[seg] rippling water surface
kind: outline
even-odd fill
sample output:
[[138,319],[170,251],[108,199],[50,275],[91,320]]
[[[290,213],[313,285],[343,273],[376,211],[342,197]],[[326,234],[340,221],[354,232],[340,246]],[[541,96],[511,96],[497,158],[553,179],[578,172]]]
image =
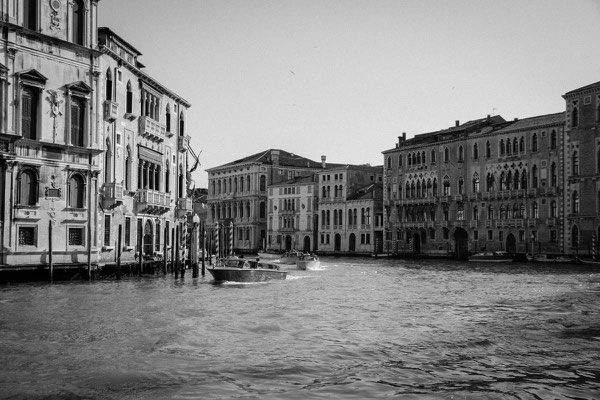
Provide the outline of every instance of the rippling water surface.
[[573,266],[460,264],[455,262],[325,258],[319,271],[290,271],[286,281],[252,284],[214,284],[210,275],[193,281],[188,273],[184,281],[162,276],[86,283],[25,284],[0,287],[0,398],[129,399],[327,399],[331,398],[478,399],[593,399],[600,394],[600,271]]

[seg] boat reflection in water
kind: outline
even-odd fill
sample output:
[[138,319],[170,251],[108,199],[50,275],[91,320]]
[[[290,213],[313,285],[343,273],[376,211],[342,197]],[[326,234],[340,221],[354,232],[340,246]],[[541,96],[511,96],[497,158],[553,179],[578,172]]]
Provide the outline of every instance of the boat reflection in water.
[[279,270],[279,266],[273,263],[259,260],[257,261],[232,256],[227,258],[217,260],[217,265],[213,268],[207,268],[217,282],[229,281],[234,282],[261,282],[271,280],[281,280],[286,279],[287,272]]

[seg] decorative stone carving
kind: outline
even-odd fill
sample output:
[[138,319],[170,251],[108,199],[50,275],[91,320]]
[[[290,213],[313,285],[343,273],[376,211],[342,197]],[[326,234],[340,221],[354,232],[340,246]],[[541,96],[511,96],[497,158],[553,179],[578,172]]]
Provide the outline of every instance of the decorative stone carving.
[[60,31],[61,29],[61,18],[59,14],[62,7],[62,5],[61,0],[50,0],[51,13],[50,18],[50,28],[53,30]]

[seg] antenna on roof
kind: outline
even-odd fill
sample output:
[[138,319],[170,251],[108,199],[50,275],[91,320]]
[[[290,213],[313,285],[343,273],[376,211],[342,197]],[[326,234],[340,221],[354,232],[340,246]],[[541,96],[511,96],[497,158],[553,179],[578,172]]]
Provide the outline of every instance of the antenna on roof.
[[496,107],[492,108],[492,116],[495,116],[495,113],[497,109],[495,108]]

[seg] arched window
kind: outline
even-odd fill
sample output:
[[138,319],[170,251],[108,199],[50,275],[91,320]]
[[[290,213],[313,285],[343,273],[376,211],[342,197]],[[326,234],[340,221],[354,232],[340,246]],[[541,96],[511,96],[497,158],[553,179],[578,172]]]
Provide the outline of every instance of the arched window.
[[521,137],[520,139],[519,146],[519,150],[522,154],[523,153],[525,152],[525,142],[524,137]]
[[420,179],[418,182],[417,180],[416,189],[417,197],[421,197],[421,184]]
[[131,114],[133,113],[133,95],[131,81],[128,81],[126,87],[126,113]]
[[571,121],[571,126],[573,127],[577,127],[579,122],[578,103],[578,101],[574,101],[572,102]]
[[513,140],[513,151],[515,154],[518,153],[518,141],[516,137]]
[[505,204],[501,204],[500,209],[500,214],[499,219],[506,219],[506,209],[504,205]]
[[532,218],[539,218],[539,211],[537,202],[533,202],[531,205]]
[[32,206],[37,204],[38,198],[38,188],[37,175],[35,171],[31,169],[23,169],[18,178],[18,190],[17,203],[20,205],[25,205]]
[[519,218],[525,218],[525,206],[524,204],[520,204],[519,209],[519,216],[520,214]]
[[421,153],[419,152],[417,152],[417,164],[421,164]]
[[491,156],[491,145],[489,141],[487,141],[486,144],[486,158],[490,158]]
[[532,170],[532,188],[537,188],[538,186],[538,169],[536,165],[533,165]]
[[105,100],[110,101],[114,100],[113,99],[113,85],[112,72],[110,68],[108,68],[106,72],[105,83]]
[[418,164],[417,163],[416,153],[413,153],[412,156],[412,164],[414,165]]
[[449,162],[449,150],[446,146],[446,148],[444,148],[444,162]]
[[179,134],[180,136],[184,136],[185,134],[185,117],[183,111],[181,111],[179,119]]
[[514,179],[513,188],[516,190],[520,189],[519,188],[520,179],[520,175],[519,171],[515,171],[514,175]]
[[387,161],[387,168],[390,169],[392,168],[392,161],[391,157],[388,156]]
[[325,210],[322,210],[321,215],[321,225],[324,226],[325,226],[326,222],[326,214]]
[[479,220],[479,216],[478,207],[476,206],[474,206],[472,210],[472,219],[476,221]]
[[422,158],[422,163],[426,163],[425,151],[422,151],[422,153],[421,160]]
[[348,224],[351,225],[353,220],[352,209],[349,209],[348,212]]
[[503,139],[501,139],[499,145],[499,152],[502,157],[505,153],[505,144]]
[[495,180],[494,176],[491,172],[487,174],[486,183],[486,191],[489,192],[493,190],[493,188]]
[[557,204],[555,200],[554,199],[551,203],[550,208],[550,217],[552,218],[556,218],[557,216]]
[[261,201],[259,205],[259,218],[264,219],[266,216],[266,203],[263,201]]
[[331,215],[330,210],[326,210],[326,225],[328,225],[329,226],[331,222],[330,215]]
[[80,45],[85,45],[85,8],[83,0],[74,0],[72,8],[73,14],[72,18],[73,30],[73,42]]
[[461,221],[464,220],[465,216],[464,215],[464,205],[461,203],[459,203],[457,207],[457,219]]
[[494,218],[494,207],[491,205],[489,205],[487,209],[487,219],[489,220],[493,220]]
[[537,152],[538,150],[538,142],[537,133],[534,132],[532,136],[532,147],[531,151],[533,152]]
[[252,176],[248,175],[246,180],[247,184],[246,185],[248,193],[251,189],[251,177]]
[[512,151],[511,139],[507,139],[506,144],[506,153],[507,155],[511,155]]
[[577,191],[574,191],[572,195],[572,212],[575,213],[579,213],[580,211],[580,201],[579,196]]
[[478,158],[478,147],[477,143],[474,143],[473,148],[473,159],[477,160]]
[[426,192],[426,196],[424,197],[429,197],[433,196],[432,189],[432,184],[431,179],[428,179],[427,181]]
[[446,175],[443,180],[443,195],[446,196],[450,195],[451,193],[451,191],[450,178]]
[[398,158],[398,166],[400,167],[404,166],[401,164],[403,163],[403,159],[402,155],[399,155]]
[[505,190],[507,189],[506,184],[506,176],[504,171],[502,171],[500,175],[500,190]]
[[433,182],[432,186],[433,196],[437,196],[438,195],[437,186],[437,179],[434,179]]
[[506,184],[506,188],[507,190],[511,190],[512,188],[512,171],[509,171],[507,175]]
[[431,152],[431,163],[435,163],[436,161],[436,153],[435,149],[432,149]]
[[408,154],[407,159],[408,166],[410,167],[412,164],[411,154]]
[[408,181],[407,180],[405,187],[406,185],[405,194],[407,198],[410,198],[411,196],[410,189],[410,185]]
[[576,150],[572,155],[572,174],[574,175],[578,175],[579,173],[579,162],[578,153]]
[[458,181],[458,194],[462,195],[464,191],[464,181],[462,177],[460,177]]
[[71,128],[70,132],[71,144],[75,146],[84,147],[84,131],[85,109],[85,103],[83,99],[76,97],[72,97],[71,100],[70,112],[71,110],[70,118],[70,122]]
[[557,176],[556,163],[554,162],[553,161],[550,168],[551,186],[552,187],[556,187],[557,185]]
[[527,174],[525,170],[523,170],[521,174],[521,189],[527,189]]
[[70,178],[68,184],[68,206],[71,208],[85,208],[85,182],[83,177],[79,174],[73,174]]
[[21,131],[23,138],[38,140],[37,130],[38,132],[38,115],[39,93],[37,89],[28,87],[24,87],[22,92],[21,117]]
[[480,189],[480,178],[478,172],[474,173],[472,181],[472,192],[475,193],[479,193]]
[[556,130],[552,130],[550,134],[550,148],[553,150],[557,148],[557,137]]

